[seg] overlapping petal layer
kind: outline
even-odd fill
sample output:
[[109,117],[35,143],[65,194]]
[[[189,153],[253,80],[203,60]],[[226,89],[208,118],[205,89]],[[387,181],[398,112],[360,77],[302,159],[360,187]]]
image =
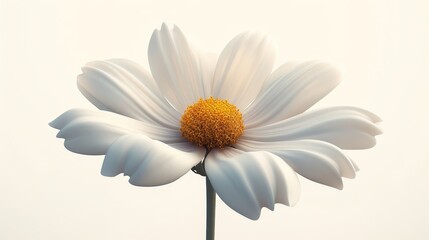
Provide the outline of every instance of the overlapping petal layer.
[[270,124],[252,128],[247,128],[242,137],[244,139],[263,142],[290,141],[304,139],[312,139],[324,141],[331,143],[343,149],[363,149],[372,147],[376,144],[375,136],[382,133],[381,129],[374,123],[380,122],[380,118],[368,111],[353,107],[333,107],[329,108],[303,113],[282,121],[277,122]]
[[213,55],[203,54],[190,44],[180,29],[175,26],[171,29],[164,23],[160,30],[155,30],[150,41],[148,54],[151,71],[156,81],[164,95],[173,106],[181,113],[191,104],[196,102],[200,98],[205,96],[211,93],[213,68]]
[[254,33],[247,32],[237,36],[229,42],[222,52],[217,63],[214,75],[213,89],[212,94],[216,98],[226,99],[235,105],[240,109],[245,109],[255,98],[259,92],[265,80],[271,72],[274,64],[276,51],[273,42],[268,38],[263,35]]
[[144,135],[126,135],[117,139],[111,146],[107,152],[104,161],[101,173],[105,176],[115,176],[121,173],[130,177],[129,182],[134,185],[141,186],[156,186],[170,183],[176,180],[188,172],[194,166],[200,162],[203,158],[205,153],[205,149],[195,146],[188,142],[166,144],[162,142],[154,140]]
[[343,185],[341,177],[354,178],[356,171],[352,162],[339,148],[326,142],[315,140],[280,141],[276,142],[263,142],[247,140],[242,140],[234,146],[244,151],[268,151],[280,157],[299,174],[313,181],[326,185],[340,189],[342,189]]
[[78,86],[83,95],[97,107],[102,110],[113,112],[142,121],[174,129],[178,129],[178,123],[180,115],[163,97],[149,73],[131,61],[119,59],[114,60],[98,61],[91,62],[85,65],[82,69],[83,73],[78,76]]
[[250,128],[277,122],[292,117],[305,111],[335,88],[340,81],[339,74],[335,68],[325,63],[313,61],[296,65],[294,64],[286,64],[279,68],[271,75],[263,89],[255,100],[244,112],[244,117],[246,121],[246,127]]
[[300,187],[298,179],[294,171],[277,156],[268,152],[261,151],[255,152],[244,152],[240,150],[228,147],[223,149],[213,149],[208,155],[205,162],[205,166],[206,172],[216,192],[219,196],[226,204],[239,213],[251,219],[255,220],[259,218],[262,206],[273,210],[275,203],[281,203],[290,206],[295,205],[299,197]]
[[185,141],[181,136],[179,130],[174,130],[158,126],[154,126],[134,119],[110,112],[102,111],[95,111],[79,109],[73,109],[64,113],[49,124],[59,130],[57,137],[65,139],[64,145],[69,150],[77,153],[91,155],[101,155],[106,154],[108,148],[115,140],[123,135],[130,134],[144,134],[149,137],[167,143],[176,143]]

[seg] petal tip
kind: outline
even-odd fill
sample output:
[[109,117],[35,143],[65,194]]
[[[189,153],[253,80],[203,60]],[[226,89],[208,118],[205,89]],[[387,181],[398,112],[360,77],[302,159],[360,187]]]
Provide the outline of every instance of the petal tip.
[[375,123],[378,123],[383,122],[382,118],[379,116],[371,112],[372,121]]
[[294,198],[292,198],[288,199],[288,204],[286,204],[287,206],[292,207],[296,206],[298,204],[300,197],[300,192],[297,193],[299,194],[296,194]]
[[354,172],[351,174],[343,177],[345,177],[351,179],[355,179],[356,177],[356,172],[360,169],[357,169],[353,167],[354,169],[353,168]]
[[105,162],[104,162],[100,172],[101,175],[107,177],[114,177],[118,175],[119,174],[118,172],[113,170],[114,169],[110,169],[106,167]]
[[166,34],[170,35],[170,28],[166,22],[163,22],[161,27],[160,32],[164,33],[162,34]]
[[162,22],[161,27],[161,29],[166,28],[164,29],[168,29],[168,24],[166,22]]
[[47,124],[49,125],[49,126],[56,129],[60,129],[59,125],[58,127],[57,119],[55,119]]
[[56,138],[61,138],[65,139],[65,137],[62,131],[61,130],[56,134]]
[[242,215],[246,217],[251,220],[256,221],[260,218],[261,214],[262,207],[260,210],[252,213],[239,213]]
[[339,190],[343,190],[344,187],[343,182],[342,180],[336,184],[331,187],[333,187]]
[[380,125],[377,124],[375,127],[376,130],[375,135],[375,136],[382,135],[384,132]]

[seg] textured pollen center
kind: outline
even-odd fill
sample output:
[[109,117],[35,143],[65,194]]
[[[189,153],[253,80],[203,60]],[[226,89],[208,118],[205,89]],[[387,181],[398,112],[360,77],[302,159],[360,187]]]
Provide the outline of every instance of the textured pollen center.
[[188,106],[181,118],[181,128],[182,136],[191,142],[199,146],[203,146],[209,149],[215,148],[219,148],[236,143],[237,139],[243,134],[244,126],[242,115],[235,105],[231,104],[226,100],[210,98],[203,100],[201,97],[199,101],[192,105]]

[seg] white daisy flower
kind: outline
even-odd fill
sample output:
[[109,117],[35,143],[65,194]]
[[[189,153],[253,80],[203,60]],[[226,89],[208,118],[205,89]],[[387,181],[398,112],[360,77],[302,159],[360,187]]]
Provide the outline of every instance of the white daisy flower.
[[316,182],[339,189],[343,188],[342,177],[354,178],[358,167],[340,149],[366,149],[375,145],[375,136],[382,132],[376,124],[381,119],[368,111],[354,107],[335,107],[305,112],[312,106],[336,87],[340,80],[338,72],[330,65],[315,61],[299,63],[287,63],[273,71],[275,52],[274,44],[265,36],[249,32],[240,34],[230,41],[218,57],[195,48],[177,27],[170,28],[163,24],[160,30],[155,30],[150,41],[148,54],[151,73],[131,61],[120,59],[90,62],[82,68],[83,73],[78,76],[78,88],[87,99],[102,111],[71,109],[49,124],[59,130],[57,137],[65,139],[65,147],[72,152],[89,155],[105,155],[101,173],[105,176],[115,176],[121,173],[130,177],[129,183],[139,186],[156,186],[173,182],[191,170],[207,176],[217,194],[231,208],[250,219],[259,219],[262,206],[273,210],[276,202],[291,206],[299,200],[300,186],[297,174]]

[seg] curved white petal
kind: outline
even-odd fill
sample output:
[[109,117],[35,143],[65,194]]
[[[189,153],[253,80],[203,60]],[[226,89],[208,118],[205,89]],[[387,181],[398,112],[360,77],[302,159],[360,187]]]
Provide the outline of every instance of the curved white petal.
[[207,93],[211,93],[211,81],[213,77],[212,62],[207,54],[202,54],[189,43],[180,29],[176,25],[170,30],[166,24],[162,24],[161,30],[154,30],[149,44],[148,55],[151,71],[159,87],[164,95],[173,106],[181,113],[185,110],[187,106],[196,102]]
[[260,126],[262,124],[268,124],[283,120],[303,112],[312,106],[318,101],[324,97],[340,83],[340,74],[330,65],[315,61],[302,63],[298,65],[294,64],[285,64],[275,71],[273,73],[267,81],[266,85],[255,100],[243,113],[246,125],[248,127]]
[[373,147],[376,142],[375,136],[383,133],[375,123],[380,121],[380,118],[368,111],[353,107],[333,107],[320,110],[303,113],[288,119],[263,126],[251,128],[247,128],[241,138],[244,139],[263,142],[286,141],[305,139],[312,139],[325,141],[333,144],[343,149],[363,149]]
[[273,84],[273,82],[281,78],[285,75],[288,74],[297,68],[300,64],[301,63],[295,62],[287,62],[285,63],[279,67],[269,75],[269,77],[265,80],[263,85],[259,94],[263,94],[267,89],[269,87]]
[[264,82],[271,72],[275,59],[275,48],[273,43],[266,37],[260,34],[248,33],[242,33],[229,42],[219,57],[214,76],[213,89],[213,97],[225,99],[236,105],[240,109],[244,109],[254,100],[261,89]]
[[218,59],[218,55],[214,53],[204,53],[206,54],[201,54],[199,55],[200,71],[199,71],[201,82],[201,86],[203,93],[202,97],[203,99],[207,99],[213,96],[212,90],[213,88],[213,78],[216,65]]
[[339,189],[343,189],[343,185],[341,177],[351,178],[355,177],[355,170],[353,162],[337,147],[329,143],[321,141],[315,140],[281,141],[283,142],[261,142],[246,140],[241,140],[234,146],[245,151],[268,151],[280,157],[299,174],[313,181]]
[[82,68],[83,73],[78,76],[78,88],[87,99],[100,109],[110,111],[142,121],[171,128],[178,128],[180,114],[163,98],[149,73],[141,67],[131,61],[123,59],[112,59],[114,60],[96,61],[88,63]]
[[295,205],[298,201],[300,190],[300,185],[297,177],[294,171],[277,156],[268,152],[245,152],[228,147],[223,149],[213,149],[207,156],[204,164],[206,173],[213,187],[223,201],[229,206],[237,212],[251,219],[255,220],[259,218],[262,206],[274,210],[274,203],[281,203],[290,206]]
[[166,144],[149,138],[143,135],[126,135],[117,139],[110,147],[106,154],[101,171],[102,175],[112,177],[122,173],[127,176],[130,176],[129,182],[134,185],[139,186],[156,186],[170,183],[176,180],[188,172],[191,168],[199,163],[203,158],[205,153],[205,149],[197,147],[188,142],[173,144]]
[[185,141],[181,136],[179,131],[158,126],[154,126],[114,113],[102,111],[94,111],[79,109],[73,109],[64,113],[49,124],[59,130],[57,137],[65,139],[64,145],[70,151],[82,154],[93,155],[102,155],[106,153],[110,145],[119,137],[126,134],[144,134],[154,139],[169,143],[181,142]]
[[353,167],[357,173],[360,169],[355,161],[351,160],[351,161],[353,165]]

